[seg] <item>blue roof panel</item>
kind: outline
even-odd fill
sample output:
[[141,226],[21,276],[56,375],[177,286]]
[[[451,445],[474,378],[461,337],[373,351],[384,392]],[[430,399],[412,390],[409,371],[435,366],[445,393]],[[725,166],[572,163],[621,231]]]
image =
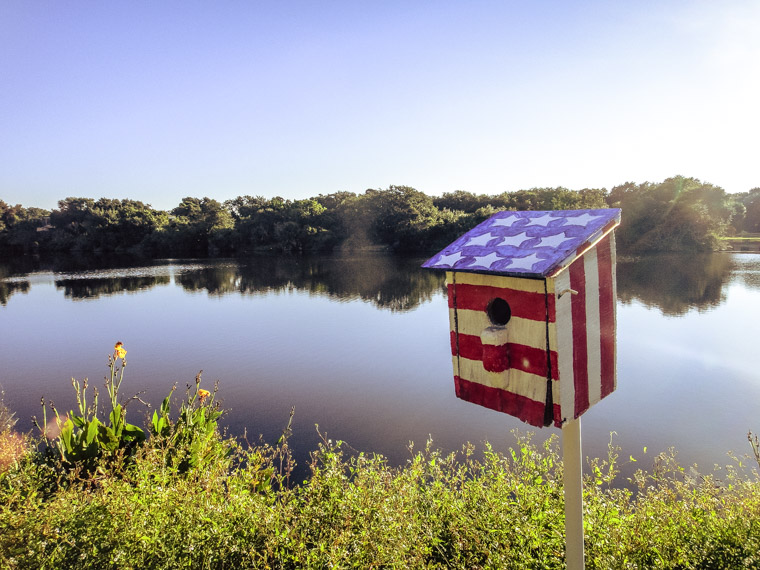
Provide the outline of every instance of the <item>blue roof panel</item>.
[[595,241],[620,223],[620,209],[598,209],[543,211],[506,211],[498,212],[459,238],[423,264],[425,268],[541,278],[549,275],[572,262],[578,254],[579,247]]

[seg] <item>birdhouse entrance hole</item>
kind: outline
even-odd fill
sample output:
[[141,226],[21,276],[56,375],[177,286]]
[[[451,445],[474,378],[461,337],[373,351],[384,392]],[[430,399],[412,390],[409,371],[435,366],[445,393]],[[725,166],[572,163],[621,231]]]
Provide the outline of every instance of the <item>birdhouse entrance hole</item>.
[[488,305],[486,311],[489,319],[492,324],[498,326],[505,326],[509,321],[511,317],[511,309],[508,302],[506,300],[497,297],[491,300]]

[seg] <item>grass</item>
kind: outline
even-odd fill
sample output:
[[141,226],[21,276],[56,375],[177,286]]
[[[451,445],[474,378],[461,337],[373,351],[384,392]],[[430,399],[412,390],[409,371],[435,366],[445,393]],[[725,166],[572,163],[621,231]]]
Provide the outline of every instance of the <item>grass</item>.
[[[288,445],[288,428],[276,444],[242,441],[222,435],[217,428],[213,395],[200,389],[200,375],[178,407],[165,402],[145,431],[150,436],[135,446],[133,441],[115,447],[110,439],[99,450],[78,461],[60,442],[19,436],[22,446],[0,470],[0,568],[564,568],[564,522],[561,461],[556,436],[537,446],[528,435],[519,435],[508,453],[466,445],[458,453],[443,454],[429,442],[421,451],[410,446],[408,462],[392,467],[382,456],[353,452],[342,442],[322,438],[309,463],[310,477],[296,484],[290,481],[292,461]],[[586,467],[584,497],[587,568],[760,568],[760,450],[756,436],[749,435],[754,455],[705,475],[678,465],[673,451],[659,454],[651,471],[639,470],[625,486],[618,481],[618,450],[611,444],[607,458],[592,460]]]

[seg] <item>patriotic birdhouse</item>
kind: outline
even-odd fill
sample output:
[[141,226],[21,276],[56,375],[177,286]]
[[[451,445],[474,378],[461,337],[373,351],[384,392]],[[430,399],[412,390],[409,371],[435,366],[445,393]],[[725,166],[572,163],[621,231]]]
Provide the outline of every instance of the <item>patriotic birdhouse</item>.
[[620,222],[620,209],[589,209],[558,211],[499,212],[459,238],[422,265],[427,268],[446,271],[452,352],[456,395],[461,399],[512,415],[536,427],[557,425],[577,418],[616,388],[616,290],[614,229]]

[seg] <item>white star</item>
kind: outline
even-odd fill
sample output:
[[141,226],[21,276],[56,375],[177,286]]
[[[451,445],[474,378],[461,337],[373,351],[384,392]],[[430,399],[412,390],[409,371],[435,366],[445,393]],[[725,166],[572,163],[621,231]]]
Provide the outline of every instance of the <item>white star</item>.
[[449,255],[442,255],[436,263],[435,261],[435,265],[446,265],[452,268],[456,262],[460,260],[463,256],[459,250],[454,253]]
[[563,243],[568,240],[573,238],[567,238],[563,231],[562,233],[552,236],[542,237],[540,242],[534,247],[550,247],[557,248]]
[[564,218],[552,217],[548,212],[543,216],[533,218],[529,218],[530,222],[530,225],[538,225],[547,226],[547,224],[551,222],[560,219],[560,220]]
[[521,219],[519,216],[514,215],[510,215],[503,218],[499,218],[494,221],[490,226],[504,226],[509,227],[513,225],[513,224]]
[[538,262],[545,260],[539,257],[534,253],[528,256],[517,258],[512,258],[511,263],[508,268],[509,270],[518,269],[525,269],[532,270],[533,265]]
[[503,246],[510,245],[518,247],[525,241],[531,239],[525,232],[523,232],[514,236],[504,236],[498,246]]
[[568,225],[577,225],[586,226],[589,222],[601,217],[603,216],[595,216],[585,213],[579,216],[567,216]]
[[484,246],[495,237],[490,233],[470,238],[465,246],[479,245]]
[[475,262],[474,262],[468,267],[473,267],[477,266],[487,268],[485,269],[490,269],[492,265],[496,262],[504,259],[503,257],[499,256],[494,252],[492,252],[486,256],[480,257],[475,258]]

